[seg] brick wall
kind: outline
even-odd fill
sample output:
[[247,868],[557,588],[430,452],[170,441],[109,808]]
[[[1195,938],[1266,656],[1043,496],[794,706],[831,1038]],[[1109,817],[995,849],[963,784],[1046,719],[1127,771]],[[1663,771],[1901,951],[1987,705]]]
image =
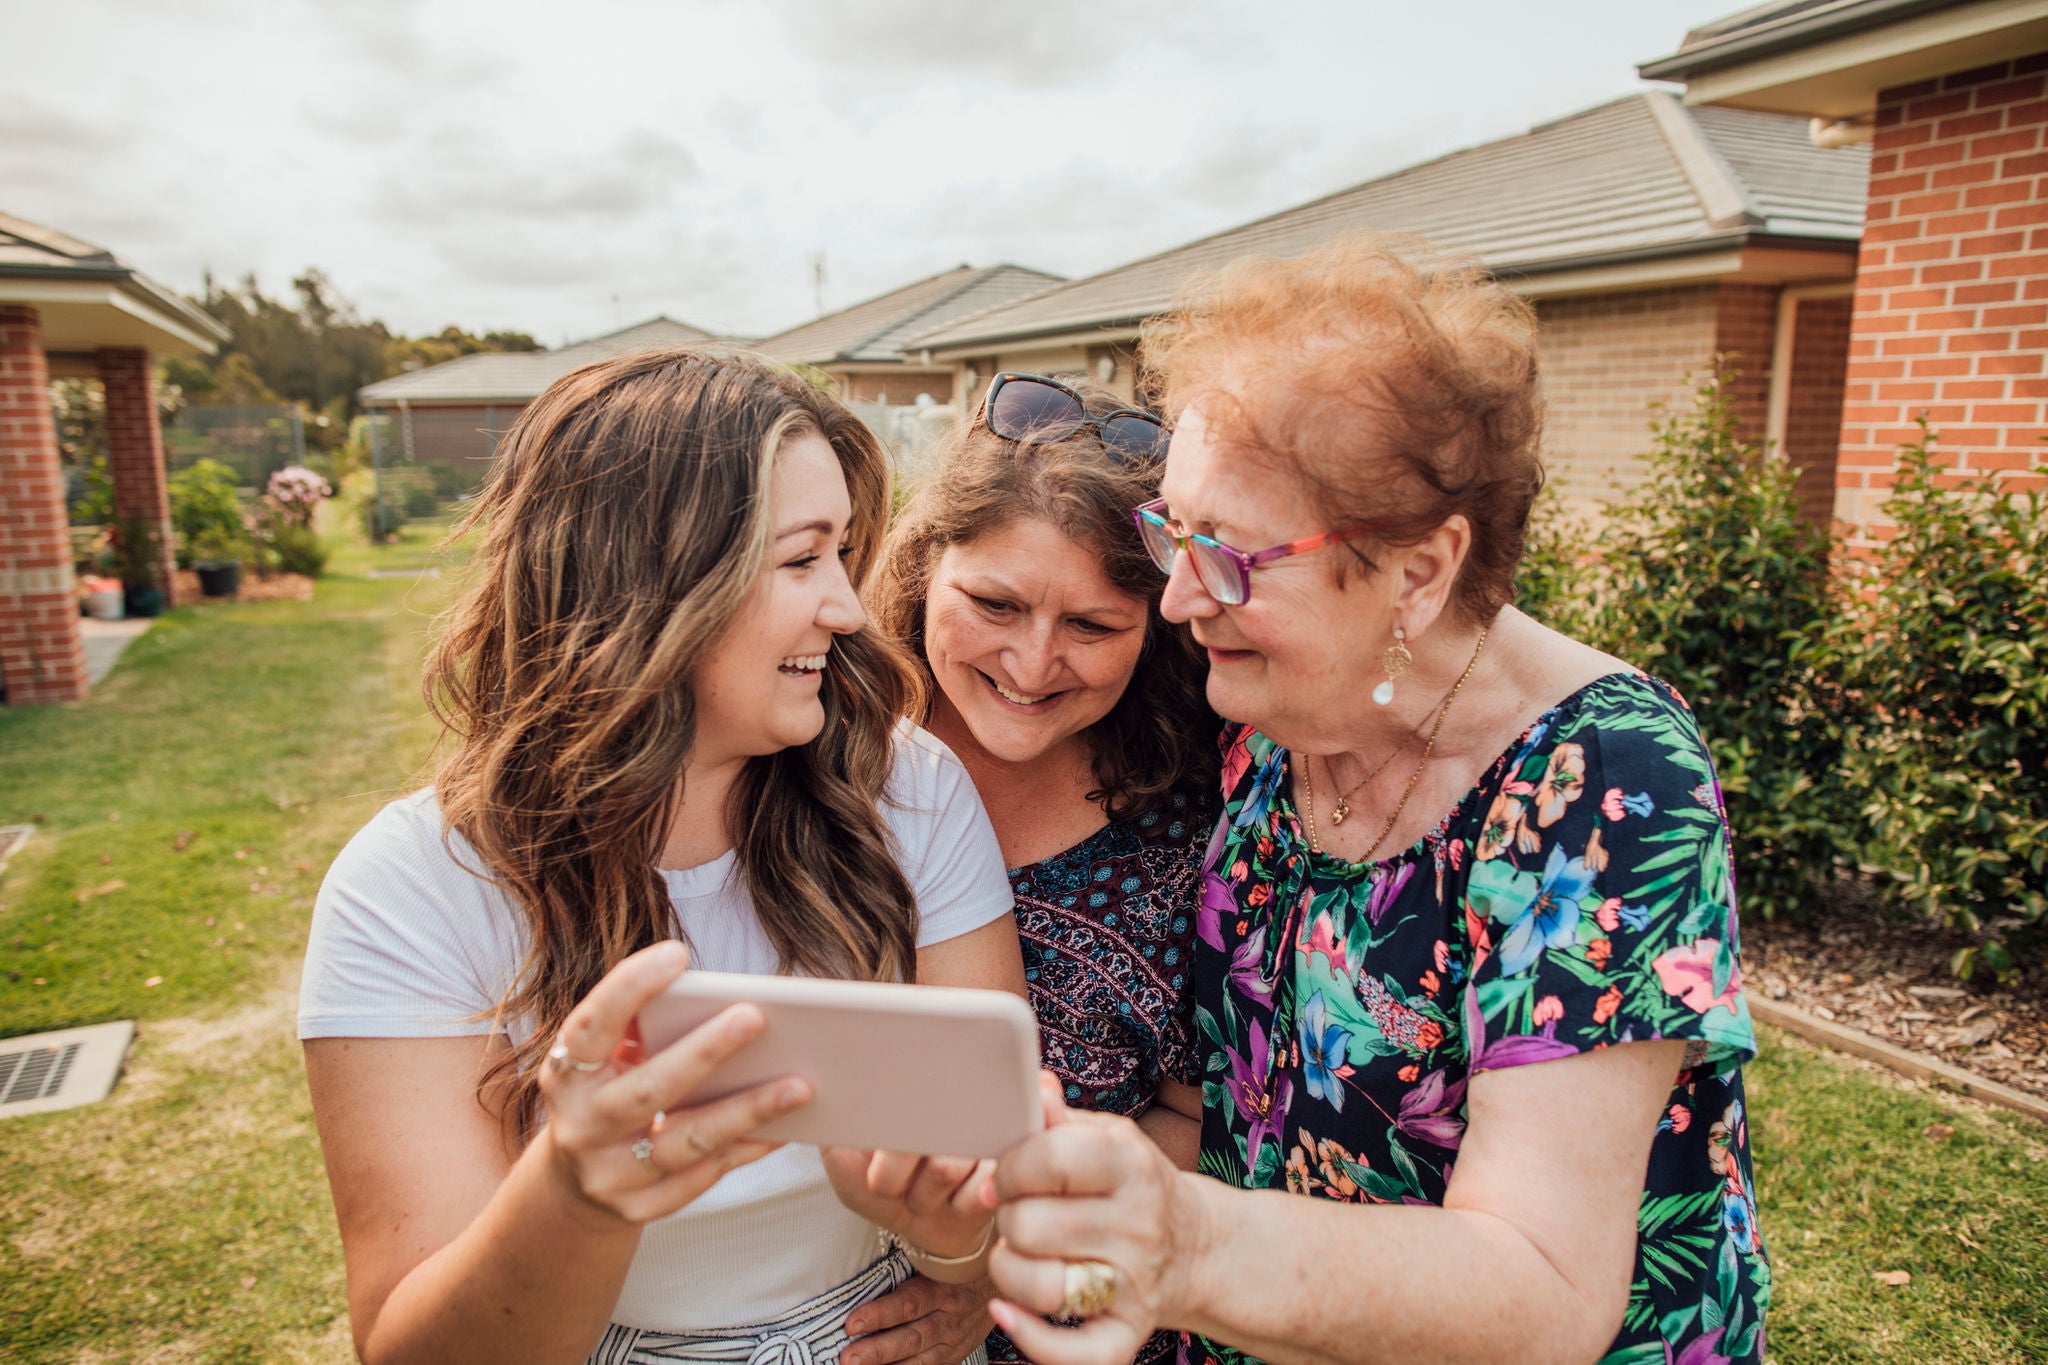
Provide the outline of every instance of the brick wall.
[[[1947,457],[1969,473],[2022,470],[2043,455],[2048,424],[2048,109],[2048,52],[1883,92],[1879,98],[1841,433],[1836,513],[1862,545],[1887,534],[1878,508],[1892,482],[1898,446],[1918,438],[1912,419],[1925,412]],[[2013,486],[2039,486],[2042,478],[2030,475]]]
[[1717,285],[1707,284],[1595,296],[1540,300],[1538,304],[1541,355],[1549,408],[1544,455],[1551,483],[1570,501],[1609,502],[1621,499],[1642,483],[1645,472],[1641,456],[1649,444],[1652,407],[1689,401],[1692,378],[1710,363],[1716,348],[1720,313]]
[[1714,350],[1724,358],[1732,374],[1724,392],[1742,440],[1760,443],[1766,438],[1770,379],[1777,324],[1778,288],[1772,285],[1730,281],[1716,285],[1716,324]]
[[79,629],[63,487],[39,314],[32,308],[0,304],[0,675],[9,705],[73,700],[86,694],[86,671]]
[[920,394],[928,394],[934,403],[945,404],[952,401],[954,381],[951,372],[922,372],[890,373],[864,372],[842,376],[847,388],[847,401],[869,403],[885,403],[891,406],[912,406]]
[[1841,432],[1846,363],[1852,315],[1851,297],[1807,298],[1799,301],[1791,360],[1784,452],[1799,471],[1797,493],[1804,516],[1825,526],[1833,519],[1837,475],[1837,453]]
[[156,404],[154,368],[148,351],[138,348],[105,348],[98,353],[98,368],[104,392],[108,439],[108,466],[112,482],[116,518],[122,520],[137,516],[155,525],[158,529],[160,582],[167,605],[171,602],[175,575],[175,547],[172,535],[160,422]]

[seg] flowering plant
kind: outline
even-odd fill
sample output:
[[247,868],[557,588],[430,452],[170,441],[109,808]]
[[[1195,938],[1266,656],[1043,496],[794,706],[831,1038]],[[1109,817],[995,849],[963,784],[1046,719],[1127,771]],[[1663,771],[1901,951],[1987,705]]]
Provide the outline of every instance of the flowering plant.
[[299,464],[278,469],[269,479],[264,498],[265,503],[283,523],[310,529],[316,509],[322,500],[333,495],[333,488],[323,476]]

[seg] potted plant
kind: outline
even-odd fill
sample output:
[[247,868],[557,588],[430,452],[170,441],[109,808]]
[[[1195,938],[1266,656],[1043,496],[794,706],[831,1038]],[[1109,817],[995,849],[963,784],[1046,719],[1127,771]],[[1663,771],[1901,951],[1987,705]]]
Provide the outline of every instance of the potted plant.
[[209,524],[188,539],[187,550],[198,577],[202,594],[208,597],[234,597],[238,592],[242,559],[249,549],[247,534],[238,527],[231,531],[225,524]]
[[160,559],[161,541],[158,527],[147,517],[131,515],[120,518],[115,526],[112,544],[114,567],[122,585],[124,614],[129,617],[149,618],[160,615],[164,605],[162,564]]

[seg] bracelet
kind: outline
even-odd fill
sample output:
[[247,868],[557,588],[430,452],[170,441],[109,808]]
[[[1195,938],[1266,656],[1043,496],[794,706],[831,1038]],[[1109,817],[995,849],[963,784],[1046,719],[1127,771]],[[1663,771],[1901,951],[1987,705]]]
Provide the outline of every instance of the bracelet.
[[958,1266],[971,1264],[986,1254],[993,1241],[996,1224],[991,1217],[981,1242],[973,1252],[958,1256],[941,1256],[928,1251],[891,1230],[883,1229],[881,1235],[884,1246],[893,1250],[900,1250],[912,1258],[933,1266]]

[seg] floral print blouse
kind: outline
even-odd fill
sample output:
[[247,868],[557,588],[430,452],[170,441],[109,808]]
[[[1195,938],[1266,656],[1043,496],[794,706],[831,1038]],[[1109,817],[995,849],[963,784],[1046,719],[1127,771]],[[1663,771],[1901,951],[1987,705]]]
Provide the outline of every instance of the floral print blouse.
[[[1638,1039],[1685,1040],[1684,1063],[1652,1141],[1629,1305],[1605,1365],[1709,1365],[1761,1361],[1771,1272],[1757,1228],[1740,1066],[1756,1049],[1741,980],[1728,833],[1717,780],[1688,706],[1667,683],[1619,672],[1594,681],[1540,717],[1429,835],[1387,860],[1361,865],[1310,852],[1288,795],[1288,753],[1248,726],[1225,731],[1225,815],[1210,846],[1197,934],[1194,1015],[1206,1061],[1201,1171],[1235,1185],[1359,1203],[1442,1204],[1466,1121],[1465,1091],[1474,1071],[1543,1062]],[[1184,1337],[1186,1362],[1245,1360],[1228,1346]]]

